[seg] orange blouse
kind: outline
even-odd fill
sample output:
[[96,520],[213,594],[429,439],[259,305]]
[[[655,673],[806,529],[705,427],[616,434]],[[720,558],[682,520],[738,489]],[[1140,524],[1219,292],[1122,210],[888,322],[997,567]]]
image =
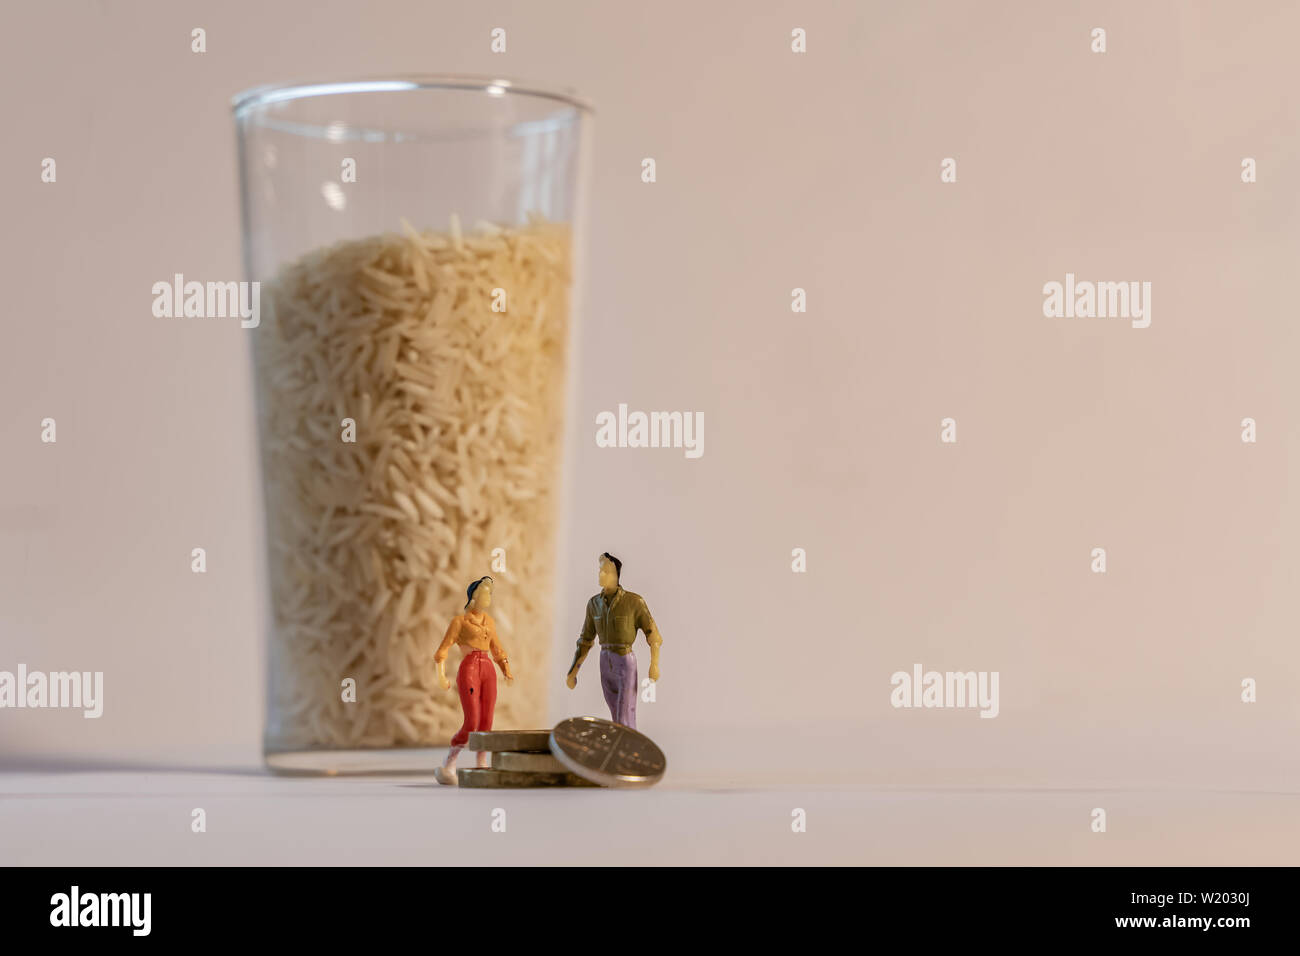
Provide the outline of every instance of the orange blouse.
[[445,635],[434,656],[434,662],[439,663],[445,661],[453,644],[457,644],[471,650],[488,651],[498,666],[507,660],[506,652],[498,637],[493,619],[485,611],[476,616],[471,612],[467,611],[452,618]]

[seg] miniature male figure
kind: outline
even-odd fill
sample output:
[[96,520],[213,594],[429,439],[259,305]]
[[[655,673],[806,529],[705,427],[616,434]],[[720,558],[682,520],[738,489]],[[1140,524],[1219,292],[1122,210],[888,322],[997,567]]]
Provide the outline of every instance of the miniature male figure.
[[[452,687],[445,673],[445,662],[452,644],[458,644],[467,650],[457,673],[457,682],[464,718],[462,726],[452,738],[450,752],[443,766],[434,769],[439,784],[457,785],[456,760],[472,731],[488,731],[492,730],[496,692],[496,676],[492,660],[500,667],[508,685],[514,682],[509,660],[496,632],[494,620],[485,612],[491,603],[492,579],[486,576],[468,585],[465,613],[454,616],[434,657],[443,689]],[[491,753],[482,750],[478,755],[478,767],[490,767]]]
[[651,660],[648,675],[651,682],[659,679],[659,656],[662,640],[643,597],[620,587],[622,561],[608,553],[601,553],[599,560],[598,583],[602,591],[591,598],[587,605],[584,623],[574,659],[566,677],[566,685],[571,689],[575,688],[577,674],[591,647],[595,636],[599,636],[601,644],[600,667],[602,691],[613,721],[634,729],[639,680],[633,646],[638,628],[642,631],[650,648]]

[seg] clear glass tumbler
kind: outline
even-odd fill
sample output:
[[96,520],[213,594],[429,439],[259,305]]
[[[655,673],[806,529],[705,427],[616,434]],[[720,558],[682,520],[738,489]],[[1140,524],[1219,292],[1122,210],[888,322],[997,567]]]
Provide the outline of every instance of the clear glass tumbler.
[[284,771],[334,773],[430,770],[461,721],[453,652],[446,665],[452,689],[443,689],[433,659],[451,617],[464,609],[468,584],[488,574],[494,578],[492,613],[515,675],[513,686],[499,685],[495,727],[544,727],[565,435],[581,230],[592,121],[592,107],[571,93],[500,79],[420,76],[255,88],[236,97],[245,268],[261,312],[250,334],[263,490],[267,595],[267,706],[264,746],[268,767]]

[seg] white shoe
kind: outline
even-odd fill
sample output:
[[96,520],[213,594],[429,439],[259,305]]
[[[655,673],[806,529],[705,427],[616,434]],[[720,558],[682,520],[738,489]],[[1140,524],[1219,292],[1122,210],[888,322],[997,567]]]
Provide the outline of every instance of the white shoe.
[[477,766],[481,769],[491,769],[491,752],[487,751],[479,751],[477,758]]
[[454,767],[437,766],[434,771],[435,777],[439,784],[454,786],[458,786],[458,780],[456,768]]

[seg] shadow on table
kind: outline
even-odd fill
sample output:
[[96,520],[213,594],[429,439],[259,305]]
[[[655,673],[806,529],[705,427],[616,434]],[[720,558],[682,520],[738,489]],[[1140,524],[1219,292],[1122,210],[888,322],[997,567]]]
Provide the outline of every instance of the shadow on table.
[[87,756],[45,755],[0,756],[0,773],[22,773],[26,772],[47,773],[128,772],[188,773],[222,774],[244,776],[274,776],[271,772],[260,765],[224,766],[205,764],[186,764],[99,758]]

